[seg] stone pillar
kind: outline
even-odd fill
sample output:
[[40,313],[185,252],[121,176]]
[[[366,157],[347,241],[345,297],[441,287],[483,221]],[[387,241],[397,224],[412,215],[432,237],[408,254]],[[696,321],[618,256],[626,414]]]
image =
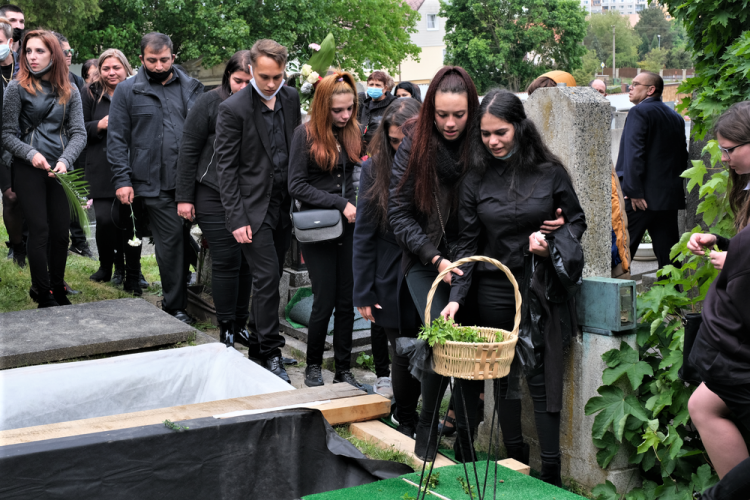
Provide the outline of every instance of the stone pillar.
[[637,71],[637,75],[641,73],[641,68],[637,68],[636,71]]
[[682,79],[683,81],[686,80],[687,76],[686,77],[687,71],[686,69],[682,69]]
[[[546,144],[562,161],[568,170],[586,216],[588,228],[582,240],[586,260],[584,277],[610,276],[611,254],[611,142],[609,101],[589,87],[540,88],[525,103],[526,113],[538,128]],[[620,346],[621,339],[633,343],[635,338],[602,336],[579,332],[574,339],[565,360],[566,370],[564,377],[564,401],[561,422],[562,475],[565,481],[572,479],[590,489],[609,478],[621,491],[638,485],[637,469],[628,466],[625,454],[616,458],[607,470],[600,469],[596,461],[597,448],[592,444],[591,431],[594,417],[584,416],[584,407],[589,398],[596,396],[604,366],[600,354]],[[531,467],[540,470],[539,447],[533,414],[532,402],[525,388],[522,419],[524,438],[531,448]],[[485,422],[480,426],[478,444],[481,449],[487,449],[493,408],[492,383],[488,381],[485,390]]]

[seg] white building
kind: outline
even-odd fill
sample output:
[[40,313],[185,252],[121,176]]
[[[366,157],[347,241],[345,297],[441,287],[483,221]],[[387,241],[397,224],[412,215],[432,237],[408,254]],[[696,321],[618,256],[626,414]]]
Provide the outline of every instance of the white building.
[[393,77],[399,81],[410,81],[414,83],[429,83],[440,68],[444,65],[445,49],[444,37],[445,33],[445,18],[439,17],[440,4],[439,0],[406,0],[407,4],[422,16],[417,22],[418,32],[411,34],[411,41],[421,48],[420,61],[415,61],[410,58],[399,64],[398,73]]
[[614,11],[624,15],[637,14],[648,7],[648,0],[601,0],[601,12]]

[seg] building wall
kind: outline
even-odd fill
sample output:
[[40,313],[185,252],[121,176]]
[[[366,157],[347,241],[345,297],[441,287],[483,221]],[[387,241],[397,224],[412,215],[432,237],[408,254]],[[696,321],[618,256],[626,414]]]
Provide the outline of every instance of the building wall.
[[[412,59],[408,59],[401,63],[400,70],[400,81],[409,81],[417,83],[428,83],[443,65],[445,45],[439,46],[423,47],[420,56],[420,62],[413,61]],[[393,75],[397,78],[399,75]]]
[[[446,18],[442,18],[437,16],[440,9],[440,4],[439,0],[425,0],[418,11],[421,16],[417,23],[418,32],[411,35],[412,42],[421,47],[427,47],[444,46],[445,26]],[[427,30],[428,15],[436,15],[436,24],[435,29]]]

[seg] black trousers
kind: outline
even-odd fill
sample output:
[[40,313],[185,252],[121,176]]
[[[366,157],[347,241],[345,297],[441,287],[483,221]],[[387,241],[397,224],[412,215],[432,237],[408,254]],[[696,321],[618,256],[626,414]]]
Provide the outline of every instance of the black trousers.
[[716,484],[705,491],[699,498],[702,500],[747,500],[750,489],[750,458],[743,461],[731,470]]
[[16,193],[29,229],[27,252],[32,284],[40,293],[44,290],[50,290],[54,287],[63,285],[68,248],[70,217],[70,212],[66,195],[57,179],[49,177],[46,171],[36,168],[25,162],[14,158],[14,189]]
[[144,197],[143,201],[149,217],[155,246],[155,254],[160,273],[163,292],[162,308],[169,311],[184,310],[187,305],[187,296],[184,237],[183,221],[177,214],[177,204],[175,200],[175,190],[160,191],[157,197]]
[[[133,237],[134,230],[129,206],[121,204],[117,198],[94,198],[93,203],[96,220],[96,231],[95,235],[99,256],[100,267],[107,273],[111,273],[118,255],[123,258],[121,266],[124,264],[124,257],[127,256],[127,265],[128,277],[132,279],[138,279],[140,275],[140,259],[142,246],[136,247],[129,246],[126,242]],[[133,200],[134,205],[142,204],[143,198],[138,198]]]
[[339,240],[316,243],[300,243],[301,250],[307,266],[314,296],[312,312],[308,329],[307,363],[318,365],[322,364],[328,324],[332,313],[334,316],[334,325],[333,340],[335,367],[337,372],[351,369],[352,336],[354,319],[352,253],[354,224],[345,223],[344,233]]
[[226,228],[224,215],[213,215],[201,213],[196,206],[196,220],[208,242],[212,261],[212,294],[218,320],[223,322],[233,321],[238,325],[244,325],[248,318],[252,276],[249,263],[244,257],[241,244],[237,242],[232,233]]
[[[375,365],[376,375],[378,378],[383,377],[389,377],[391,372],[390,367],[391,363],[388,342],[389,338],[384,327],[371,322],[371,328],[370,326],[372,351]],[[395,351],[395,343],[392,342],[394,351]]]
[[72,219],[69,227],[70,233],[70,241],[72,246],[79,247],[84,247],[88,246],[87,238],[78,220]]
[[274,241],[272,228],[265,223],[252,234],[252,243],[241,245],[242,251],[247,261],[252,278],[253,295],[251,306],[255,327],[254,331],[259,344],[259,356],[263,359],[280,356],[285,342],[279,331],[279,317],[278,312],[280,299],[278,290],[280,278],[278,258]]
[[630,236],[630,255],[634,256],[646,231],[648,231],[651,237],[654,251],[660,268],[670,264],[680,266],[679,261],[672,262],[669,256],[672,246],[679,242],[680,236],[678,226],[678,210],[653,211],[648,209],[644,211],[640,210],[633,211],[630,200],[626,200],[626,211],[628,219],[628,229]]
[[392,347],[393,354],[392,359],[392,387],[394,395],[395,403],[398,408],[398,415],[401,421],[410,425],[415,420],[416,410],[421,391],[421,385],[420,381],[412,376],[409,370],[409,357],[404,355],[398,355],[396,348],[396,339],[399,337],[405,337],[416,338],[418,333],[418,329],[400,329],[384,328],[384,331]]

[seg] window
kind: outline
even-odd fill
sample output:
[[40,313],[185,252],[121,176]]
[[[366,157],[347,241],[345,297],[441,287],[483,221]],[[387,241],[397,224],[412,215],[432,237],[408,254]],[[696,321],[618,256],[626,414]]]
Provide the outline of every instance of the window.
[[427,14],[427,30],[436,30],[438,29],[437,24],[437,15],[435,14]]

